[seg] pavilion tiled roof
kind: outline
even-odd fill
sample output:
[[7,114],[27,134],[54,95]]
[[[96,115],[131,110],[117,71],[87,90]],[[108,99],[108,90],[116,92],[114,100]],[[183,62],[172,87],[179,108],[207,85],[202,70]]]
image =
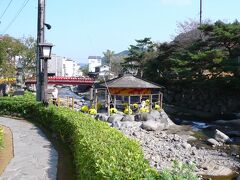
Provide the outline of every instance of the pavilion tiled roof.
[[105,85],[105,83],[99,84],[105,88],[107,83],[108,88],[138,88],[145,89],[143,88],[153,89],[157,89],[161,88],[160,86],[154,83],[150,82],[138,77],[128,74],[127,74],[120,77],[107,81]]

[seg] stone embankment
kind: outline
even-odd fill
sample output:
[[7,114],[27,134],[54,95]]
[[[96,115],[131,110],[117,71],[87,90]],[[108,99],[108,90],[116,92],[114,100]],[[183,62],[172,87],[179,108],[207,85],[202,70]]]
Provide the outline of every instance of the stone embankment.
[[185,85],[180,86],[174,85],[176,86],[168,86],[164,91],[164,103],[173,105],[181,107],[192,110],[196,110],[201,112],[210,113],[217,115],[221,115],[239,112],[240,104],[240,96],[239,91],[235,90],[231,90],[230,87],[226,92],[226,90],[222,88],[200,87],[189,86]]
[[[162,109],[160,112],[156,111],[152,111],[151,113],[146,113],[135,115],[136,116],[131,115],[115,114],[109,117],[104,114],[99,114],[95,117],[96,119],[108,122],[110,126],[114,127],[118,129],[122,132],[129,137],[139,141],[143,149],[146,159],[149,160],[151,166],[155,168],[160,171],[165,168],[171,167],[174,160],[181,162],[187,163],[191,163],[196,165],[196,171],[198,174],[211,175],[215,175],[222,176],[231,174],[232,170],[240,168],[239,155],[234,157],[220,150],[214,149],[210,145],[209,148],[195,146],[194,143],[189,143],[198,141],[198,139],[194,137],[191,128],[176,125],[171,121],[166,113]],[[221,146],[223,143],[221,141]]]

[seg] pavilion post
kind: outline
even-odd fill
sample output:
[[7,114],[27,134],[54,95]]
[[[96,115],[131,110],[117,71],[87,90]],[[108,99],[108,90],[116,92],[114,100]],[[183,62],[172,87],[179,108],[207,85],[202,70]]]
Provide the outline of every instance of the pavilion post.
[[151,93],[150,98],[149,110],[151,113],[152,109],[152,95]]
[[130,115],[130,107],[131,101],[130,103],[131,99],[129,94],[128,99],[128,115]]
[[97,100],[98,102],[97,96],[98,98],[97,93],[97,89],[95,89],[94,94],[94,107],[97,112]]
[[163,93],[159,93],[161,94],[160,107],[163,108],[162,106],[163,100]]
[[116,95],[114,95],[114,108],[116,108]]
[[93,88],[91,86],[90,91],[90,100],[93,100]]
[[110,114],[110,96],[111,95],[107,94],[107,111],[108,117]]
[[142,100],[142,93],[140,96],[140,104]]
[[107,104],[108,93],[106,88],[105,90],[105,108]]
[[[160,91],[158,94],[158,105],[161,106],[161,93]],[[162,108],[163,107],[161,107],[161,108]]]

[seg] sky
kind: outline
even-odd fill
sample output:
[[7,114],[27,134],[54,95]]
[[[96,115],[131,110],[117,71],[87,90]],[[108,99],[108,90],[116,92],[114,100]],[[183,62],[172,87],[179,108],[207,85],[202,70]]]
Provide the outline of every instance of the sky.
[[[46,23],[51,24],[52,30],[45,30],[46,41],[54,44],[53,53],[62,56],[75,60],[82,63],[86,63],[88,56],[103,56],[103,52],[109,49],[117,53],[128,49],[129,45],[134,44],[136,39],[142,39],[149,36],[154,42],[160,42],[171,41],[173,37],[177,35],[177,24],[191,19],[199,21],[199,8],[200,0],[46,0]],[[0,35],[7,34],[15,38],[32,37],[36,38],[37,34],[37,22],[38,0],[0,0]],[[222,20],[231,22],[236,19],[240,20],[240,15],[239,10],[240,4],[240,0],[202,0],[203,4],[203,20],[210,19],[211,21]],[[9,5],[9,8],[5,8]]]

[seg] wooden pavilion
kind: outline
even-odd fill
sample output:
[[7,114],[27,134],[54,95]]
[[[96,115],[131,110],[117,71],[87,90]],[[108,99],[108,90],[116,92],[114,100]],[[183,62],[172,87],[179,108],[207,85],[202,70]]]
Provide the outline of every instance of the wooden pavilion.
[[128,101],[128,112],[130,112],[131,101],[131,97],[134,96],[138,96],[139,98],[139,102],[141,102],[143,97],[147,97],[148,98],[150,102],[149,111],[153,110],[152,109],[153,99],[153,95],[155,100],[155,104],[157,103],[162,109],[162,103],[163,95],[160,91],[161,87],[158,85],[154,83],[147,81],[143,79],[129,74],[126,74],[122,76],[105,82],[100,84],[94,88],[94,101],[95,109],[97,109],[98,95],[98,91],[100,90],[104,90],[105,92],[105,101],[107,106],[108,112],[109,115],[110,113],[110,104],[111,102],[116,109],[116,97],[118,96],[127,97]]

